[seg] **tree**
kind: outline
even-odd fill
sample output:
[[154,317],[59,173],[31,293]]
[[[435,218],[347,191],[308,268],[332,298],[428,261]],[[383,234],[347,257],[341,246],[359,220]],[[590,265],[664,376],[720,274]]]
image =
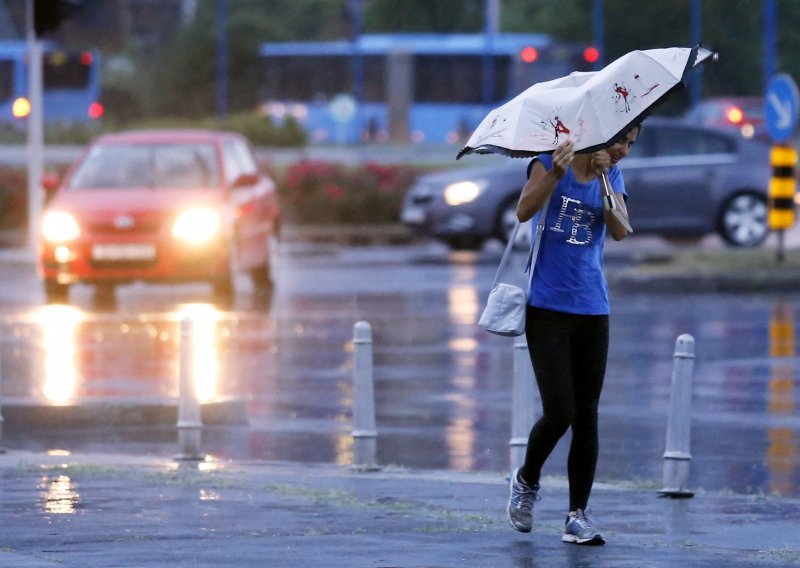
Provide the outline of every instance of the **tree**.
[[[228,2],[229,84],[229,107],[231,111],[252,109],[258,103],[258,87],[262,64],[258,49],[261,42],[310,39],[339,39],[349,35],[349,22],[343,0],[270,0],[268,11],[262,0],[239,0]],[[182,116],[200,116],[213,114],[215,106],[216,40],[216,0],[199,0],[194,20],[180,30],[172,42],[157,53],[149,71],[152,80],[140,82],[140,96],[145,102],[144,106],[149,114],[170,114]]]
[[62,22],[78,14],[82,8],[82,0],[34,0],[34,30],[37,36],[41,37],[52,31],[58,29]]
[[[268,41],[344,39],[351,37],[351,23],[348,9],[350,0],[228,0],[229,82],[229,104],[231,111],[253,108],[257,103],[261,65],[258,49],[260,43]],[[135,86],[145,109],[152,114],[211,115],[215,109],[216,31],[215,20],[216,0],[199,0],[194,20],[181,29],[172,42],[157,53],[143,55]],[[702,0],[702,37],[704,43],[718,50],[721,55],[719,62],[706,66],[703,72],[703,95],[760,94],[763,90],[762,53],[762,0]],[[662,0],[658,2],[623,0],[604,0],[606,61],[610,61],[631,50],[683,45],[690,43],[689,0]],[[363,33],[398,32],[481,32],[485,26],[485,0],[362,0]],[[592,40],[592,0],[501,0],[501,31],[546,33],[565,40],[590,44]],[[800,47],[800,1],[779,0],[779,69],[800,78],[800,59],[793,57]],[[688,95],[671,97],[664,113],[682,112],[688,103]]]
[[397,0],[372,0],[365,4],[364,13],[364,29],[373,32],[399,33],[428,32],[478,32],[484,28],[485,0],[404,0],[399,10]]

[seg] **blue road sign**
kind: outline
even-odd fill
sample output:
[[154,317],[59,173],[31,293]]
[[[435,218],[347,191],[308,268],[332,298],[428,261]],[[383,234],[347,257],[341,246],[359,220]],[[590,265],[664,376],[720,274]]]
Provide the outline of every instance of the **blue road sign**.
[[793,136],[798,120],[798,106],[800,102],[797,85],[789,74],[777,74],[769,80],[765,95],[765,121],[767,129],[774,142],[786,142]]

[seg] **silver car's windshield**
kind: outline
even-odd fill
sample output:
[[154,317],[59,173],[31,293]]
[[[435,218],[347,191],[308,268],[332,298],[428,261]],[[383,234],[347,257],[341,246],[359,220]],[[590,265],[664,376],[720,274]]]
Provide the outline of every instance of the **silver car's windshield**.
[[156,188],[217,187],[221,184],[215,147],[211,144],[196,143],[164,144],[116,144],[100,145],[92,148],[84,161],[79,167],[69,184],[71,190],[110,188],[139,188],[143,187]]

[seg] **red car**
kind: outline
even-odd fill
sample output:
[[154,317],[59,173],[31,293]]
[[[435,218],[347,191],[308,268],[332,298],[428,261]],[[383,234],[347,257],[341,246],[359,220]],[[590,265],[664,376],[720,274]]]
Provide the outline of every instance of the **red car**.
[[279,208],[274,183],[258,169],[250,143],[239,134],[213,131],[175,130],[152,130],[104,135],[91,144],[59,183],[58,179],[45,179],[48,202],[42,215],[39,253],[40,269],[48,302],[65,302],[72,283],[90,283],[109,293],[115,285],[134,281],[161,282],[206,281],[212,283],[216,296],[232,296],[234,272],[248,272],[257,291],[270,288],[272,281],[270,252],[279,230]]

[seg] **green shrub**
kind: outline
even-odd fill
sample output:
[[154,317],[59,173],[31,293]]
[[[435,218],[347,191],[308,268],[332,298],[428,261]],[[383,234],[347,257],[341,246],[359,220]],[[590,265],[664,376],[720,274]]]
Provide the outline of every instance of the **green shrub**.
[[255,112],[230,114],[226,119],[220,120],[215,117],[207,117],[199,119],[193,119],[177,117],[162,117],[137,123],[129,122],[124,124],[107,126],[108,130],[122,130],[172,128],[223,130],[238,132],[247,137],[254,146],[275,147],[295,147],[305,145],[306,141],[305,131],[293,120],[287,120],[279,125],[275,124],[267,117]]
[[404,194],[418,174],[412,167],[369,163],[359,167],[347,167],[342,165],[315,161],[303,161],[291,165],[281,174],[275,175],[284,222],[308,225],[339,224],[381,224],[397,222]]
[[[101,123],[47,123],[43,137],[46,144],[85,145],[104,132],[154,128],[181,128],[237,131],[247,137],[254,146],[273,147],[298,147],[306,144],[306,135],[301,126],[293,119],[288,119],[280,124],[275,124],[267,117],[255,112],[231,114],[224,120],[211,117],[196,119],[166,117],[139,122],[118,123],[113,121],[105,121]],[[24,122],[17,125],[0,125],[0,143],[11,144],[25,144],[27,140],[27,130]]]
[[[103,127],[96,123],[57,123],[47,123],[44,132],[44,143],[49,144],[83,145],[89,142],[103,131]],[[27,143],[28,137],[27,126],[23,123],[13,125],[3,125],[0,129],[0,143],[7,144],[18,144],[23,145]]]
[[296,121],[290,118],[279,125],[274,124],[268,117],[255,113],[240,113],[231,115],[222,123],[224,129],[238,132],[248,138],[253,145],[258,146],[285,147],[296,147],[306,145],[306,135],[304,131]]

